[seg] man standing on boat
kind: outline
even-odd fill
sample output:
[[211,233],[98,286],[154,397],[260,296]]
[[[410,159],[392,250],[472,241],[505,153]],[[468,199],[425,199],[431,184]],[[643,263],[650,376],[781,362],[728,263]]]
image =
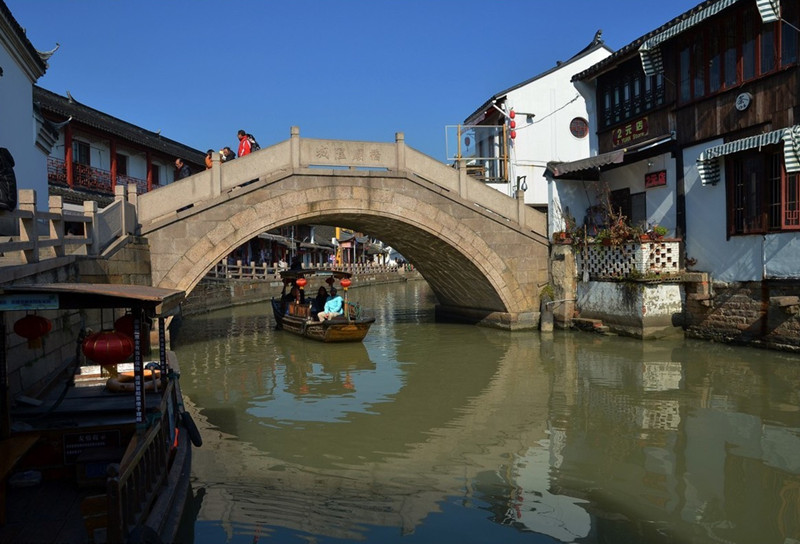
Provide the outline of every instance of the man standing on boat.
[[343,314],[343,301],[342,297],[338,295],[335,287],[331,287],[330,296],[326,302],[323,311],[318,314],[318,318],[320,322],[337,317]]

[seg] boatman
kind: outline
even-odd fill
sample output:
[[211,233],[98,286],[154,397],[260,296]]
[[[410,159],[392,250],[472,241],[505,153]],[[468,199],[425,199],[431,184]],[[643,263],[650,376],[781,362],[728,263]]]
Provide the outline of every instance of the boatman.
[[342,297],[338,295],[335,287],[331,287],[330,296],[326,302],[323,311],[318,314],[318,318],[320,322],[340,316],[343,314],[343,301]]

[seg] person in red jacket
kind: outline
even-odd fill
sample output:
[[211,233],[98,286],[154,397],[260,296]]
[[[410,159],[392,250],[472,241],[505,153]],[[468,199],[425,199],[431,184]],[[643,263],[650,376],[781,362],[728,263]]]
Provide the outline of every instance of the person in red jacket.
[[251,152],[251,145],[246,133],[244,130],[239,130],[238,133],[239,144],[238,151],[238,156],[243,157]]

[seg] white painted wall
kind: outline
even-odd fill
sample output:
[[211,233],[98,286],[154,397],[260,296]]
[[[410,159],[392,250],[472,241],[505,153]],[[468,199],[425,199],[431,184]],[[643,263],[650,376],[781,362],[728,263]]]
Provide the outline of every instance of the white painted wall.
[[516,188],[516,176],[527,176],[527,190],[525,194],[525,203],[546,206],[548,202],[548,188],[544,173],[547,161],[567,161],[576,160],[588,156],[590,151],[590,136],[580,139],[570,134],[569,125],[573,118],[582,117],[590,122],[590,133],[596,130],[583,98],[570,80],[572,76],[590,67],[608,56],[610,51],[600,48],[519,88],[509,91],[506,96],[506,105],[518,112],[536,114],[529,123],[525,115],[517,115],[517,136],[510,151],[511,163],[509,184],[492,184],[496,188],[511,196]]
[[726,194],[724,161],[721,161],[720,182],[715,186],[703,186],[698,175],[696,159],[704,149],[724,143],[721,139],[686,148],[683,152],[684,168],[684,181],[686,193],[686,256],[698,260],[692,269],[711,273],[712,280],[726,282],[757,281],[768,278],[800,278],[800,234],[785,233],[727,237]]
[[9,51],[4,40],[0,40],[3,45],[0,49],[0,65],[3,69],[3,75],[0,79],[0,146],[9,149],[15,161],[14,170],[18,189],[34,189],[37,194],[37,207],[45,211],[48,207],[48,195],[46,155],[35,146],[37,127],[33,112],[32,87],[34,83]]

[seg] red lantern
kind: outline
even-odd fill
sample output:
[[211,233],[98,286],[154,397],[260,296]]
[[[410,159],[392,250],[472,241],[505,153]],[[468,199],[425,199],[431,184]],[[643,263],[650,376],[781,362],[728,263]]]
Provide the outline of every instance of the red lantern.
[[349,288],[351,284],[351,280],[347,278],[343,278],[341,281],[341,285],[345,290],[345,291]]
[[[133,340],[134,336],[134,318],[132,314],[128,313],[118,318],[114,323],[114,330],[129,337]],[[140,326],[140,350],[143,355],[149,354],[150,350],[150,345],[149,330],[145,330],[144,321]]]
[[302,278],[298,278],[296,281],[297,286],[302,290],[307,285],[307,281],[305,278],[301,277]]
[[41,347],[41,338],[52,330],[52,323],[47,319],[41,316],[30,314],[16,321],[14,325],[14,332],[27,340],[28,348],[36,348]]
[[333,280],[335,279],[331,276],[324,281],[330,286],[332,286],[335,280]]
[[130,357],[134,350],[133,338],[119,332],[107,330],[91,334],[84,339],[82,346],[82,351],[87,358],[96,363],[104,366],[117,364],[123,362]]

